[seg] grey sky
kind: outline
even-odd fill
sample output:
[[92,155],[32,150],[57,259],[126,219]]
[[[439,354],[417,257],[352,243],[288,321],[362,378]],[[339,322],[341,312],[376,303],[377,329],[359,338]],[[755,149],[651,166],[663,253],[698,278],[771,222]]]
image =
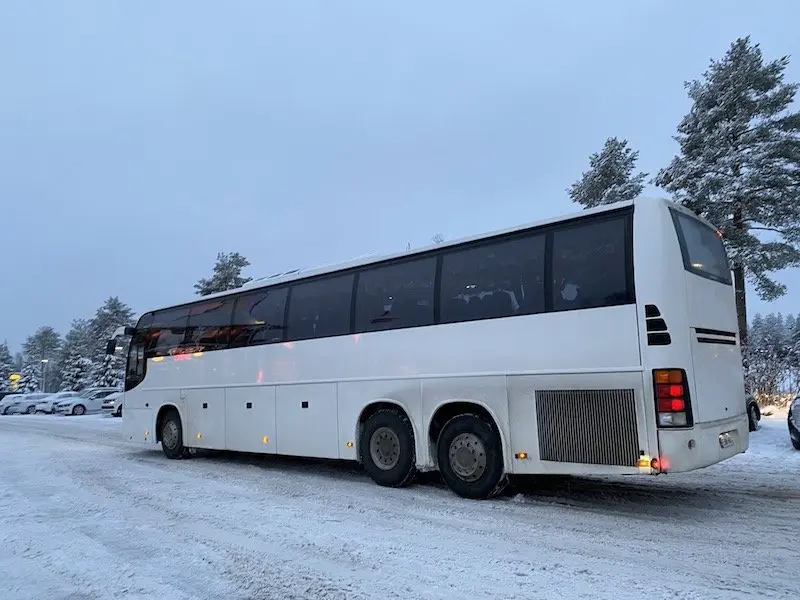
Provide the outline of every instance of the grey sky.
[[[377,2],[340,0],[113,2],[109,0],[57,2],[7,1],[0,3],[0,193],[4,270],[0,298],[0,339],[7,338],[14,351],[38,325],[49,324],[65,334],[72,317],[88,316],[110,295],[117,295],[137,311],[191,297],[193,283],[209,272],[218,251],[240,251],[253,263],[248,273],[253,276],[426,243],[436,231],[452,238],[575,210],[564,193],[608,135],[627,137],[641,153],[640,167],[653,175],[678,149],[670,137],[689,105],[681,83],[696,76],[738,36],[750,33],[769,58],[792,53],[789,78],[800,81],[800,5],[789,2],[582,2],[502,1]],[[797,312],[800,275],[789,274],[790,295],[768,306],[751,297],[751,310]]]

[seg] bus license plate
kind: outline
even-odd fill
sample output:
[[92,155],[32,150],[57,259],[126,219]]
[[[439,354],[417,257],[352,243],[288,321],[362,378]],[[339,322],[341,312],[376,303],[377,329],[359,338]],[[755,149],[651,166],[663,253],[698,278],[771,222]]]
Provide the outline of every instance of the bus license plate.
[[721,448],[724,449],[731,447],[735,441],[733,434],[736,433],[733,431],[729,431],[723,433],[719,435],[719,443]]

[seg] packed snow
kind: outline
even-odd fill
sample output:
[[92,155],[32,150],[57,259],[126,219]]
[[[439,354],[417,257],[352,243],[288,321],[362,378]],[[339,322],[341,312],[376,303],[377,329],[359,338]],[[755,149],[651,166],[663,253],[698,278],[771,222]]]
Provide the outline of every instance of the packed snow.
[[329,599],[452,599],[468,598],[529,599],[680,599],[795,598],[800,585],[797,568],[800,509],[800,453],[791,449],[784,415],[764,418],[746,454],[696,473],[655,477],[613,478],[547,478],[528,481],[502,498],[483,502],[462,500],[435,482],[425,482],[403,490],[376,487],[356,466],[289,459],[213,454],[184,461],[169,461],[159,452],[125,444],[120,437],[120,420],[102,416],[62,417],[21,415],[0,418],[0,596],[4,600],[68,600],[168,598],[172,600]]

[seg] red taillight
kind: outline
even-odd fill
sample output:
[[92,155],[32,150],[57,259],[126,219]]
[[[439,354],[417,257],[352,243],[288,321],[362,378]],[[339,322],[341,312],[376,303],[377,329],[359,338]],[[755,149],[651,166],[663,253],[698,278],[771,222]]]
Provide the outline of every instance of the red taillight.
[[658,369],[653,371],[653,376],[656,406],[657,410],[657,420],[659,427],[686,427],[692,425],[691,408],[689,401],[689,395],[685,372],[681,369]]
[[686,406],[684,398],[658,398],[658,412],[685,412]]

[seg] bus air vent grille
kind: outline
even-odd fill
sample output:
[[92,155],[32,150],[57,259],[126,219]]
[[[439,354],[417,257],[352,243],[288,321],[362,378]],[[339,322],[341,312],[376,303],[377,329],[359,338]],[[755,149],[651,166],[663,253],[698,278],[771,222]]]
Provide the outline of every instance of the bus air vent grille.
[[660,311],[656,305],[648,304],[645,307],[646,324],[648,345],[653,346],[663,346],[671,344],[671,339],[666,322],[662,316]]
[[538,390],[535,394],[540,459],[546,461],[585,464],[624,466],[636,466],[639,455],[639,447],[636,423],[634,389],[595,389],[591,390]]

